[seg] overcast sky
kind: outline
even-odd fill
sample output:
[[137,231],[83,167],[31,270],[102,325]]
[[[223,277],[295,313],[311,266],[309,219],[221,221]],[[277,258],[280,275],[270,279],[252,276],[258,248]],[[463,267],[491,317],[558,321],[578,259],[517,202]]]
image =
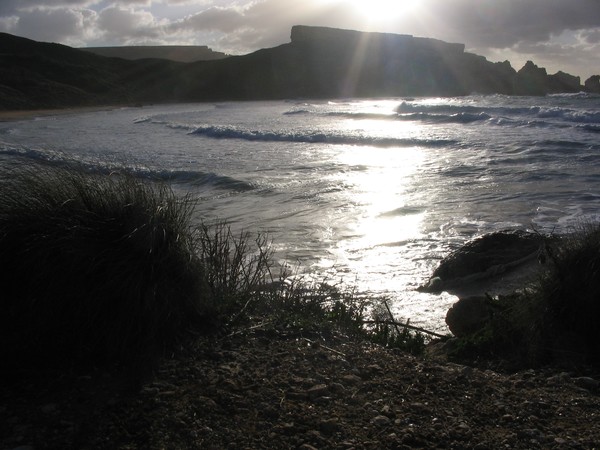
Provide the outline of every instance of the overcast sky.
[[552,73],[562,70],[582,78],[582,82],[593,74],[600,74],[600,0],[66,0],[0,0],[0,30],[40,41],[56,42],[76,47],[85,46],[158,45],[207,45],[213,49],[231,54],[245,54],[261,48],[273,47],[288,42],[291,26],[296,24],[326,26],[350,29],[408,34],[467,44],[467,50],[485,56],[491,61],[509,60],[517,70],[529,59]]

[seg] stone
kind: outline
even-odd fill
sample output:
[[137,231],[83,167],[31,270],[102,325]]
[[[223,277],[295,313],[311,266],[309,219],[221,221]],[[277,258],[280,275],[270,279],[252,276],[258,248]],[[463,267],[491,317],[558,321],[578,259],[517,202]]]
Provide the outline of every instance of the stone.
[[341,381],[342,381],[347,384],[352,385],[356,385],[361,383],[362,382],[362,378],[358,376],[353,374],[348,374],[350,375],[345,375],[341,377]]
[[371,420],[371,424],[378,426],[386,426],[390,424],[391,420],[387,417],[383,415],[379,415],[375,417]]
[[573,379],[574,383],[578,386],[587,390],[592,391],[597,390],[600,384],[600,381],[594,379],[590,377],[579,377]]
[[[519,230],[505,230],[484,235],[472,240],[445,257],[434,271],[430,279],[425,285],[417,289],[422,292],[438,293],[444,291],[461,296],[480,295],[486,292],[490,292],[490,285],[500,279],[505,278],[508,273],[532,263],[537,266],[537,258],[540,254],[544,242],[543,237],[538,234]],[[502,288],[507,283],[502,283],[491,290],[506,294],[515,289],[509,289],[505,293]]]
[[308,397],[314,400],[320,397],[323,397],[329,394],[329,390],[326,384],[319,384],[314,386],[307,390]]
[[320,422],[319,425],[319,429],[322,433],[330,435],[335,433],[339,431],[341,431],[341,426],[337,418],[333,418],[331,419],[326,419]]
[[448,327],[453,334],[457,337],[464,337],[472,334],[482,329],[488,322],[491,318],[493,309],[486,297],[475,296],[461,299],[452,306],[447,312],[445,320]]

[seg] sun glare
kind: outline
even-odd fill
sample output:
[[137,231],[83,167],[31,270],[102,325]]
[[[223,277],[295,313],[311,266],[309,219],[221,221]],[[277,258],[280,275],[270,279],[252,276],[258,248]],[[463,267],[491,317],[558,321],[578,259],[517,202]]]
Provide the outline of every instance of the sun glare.
[[404,14],[415,7],[418,1],[412,0],[348,0],[346,2],[368,21],[379,21],[392,19]]

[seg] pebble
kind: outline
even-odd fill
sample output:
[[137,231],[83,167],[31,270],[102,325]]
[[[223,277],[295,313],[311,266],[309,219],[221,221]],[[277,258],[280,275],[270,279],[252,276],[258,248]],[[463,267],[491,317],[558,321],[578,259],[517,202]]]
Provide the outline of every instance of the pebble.
[[319,423],[319,427],[320,431],[326,434],[333,434],[341,430],[341,427],[339,423],[338,419],[334,418],[330,419],[328,419],[324,420]]
[[312,446],[313,445],[306,444],[302,444],[299,448],[299,450],[317,450],[317,448]]
[[591,391],[595,390],[599,387],[600,383],[599,381],[589,377],[577,377],[579,378],[574,378],[573,380],[576,385],[580,387]]
[[199,396],[198,399],[201,404],[205,407],[212,408],[218,408],[218,406],[216,402],[212,399],[208,397],[203,396]]
[[379,415],[379,416],[374,417],[371,421],[372,424],[378,426],[386,426],[390,424],[391,420],[387,417],[383,415]]
[[362,378],[358,376],[353,374],[348,374],[350,375],[345,375],[340,379],[343,381],[348,384],[354,385],[358,384],[362,382]]
[[44,414],[50,414],[55,413],[58,409],[57,405],[52,403],[50,404],[42,405],[41,410]]
[[329,394],[329,390],[326,384],[318,384],[308,389],[307,392],[309,398],[314,399],[321,397],[323,397]]
[[335,382],[330,384],[329,389],[334,393],[341,394],[345,392],[346,388],[340,383]]

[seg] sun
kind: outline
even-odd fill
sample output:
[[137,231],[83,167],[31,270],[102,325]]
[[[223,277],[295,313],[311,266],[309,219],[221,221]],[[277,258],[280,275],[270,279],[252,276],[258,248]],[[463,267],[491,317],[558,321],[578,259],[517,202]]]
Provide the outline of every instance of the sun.
[[346,0],[344,3],[348,4],[352,8],[367,21],[381,21],[393,19],[406,14],[416,8],[418,1],[416,0]]

